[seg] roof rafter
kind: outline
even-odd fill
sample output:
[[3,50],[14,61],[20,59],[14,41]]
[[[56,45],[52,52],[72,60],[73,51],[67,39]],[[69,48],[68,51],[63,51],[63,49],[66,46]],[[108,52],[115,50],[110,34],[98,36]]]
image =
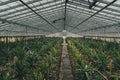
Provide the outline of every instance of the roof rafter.
[[92,29],[92,31],[95,30],[99,29],[108,28],[115,26],[120,26],[120,23],[113,23],[115,24],[111,24],[102,26],[97,27],[84,30],[80,31],[81,32],[91,31]]
[[[78,6],[89,10],[88,7],[87,5],[86,7],[87,3],[86,5],[82,5],[82,3],[78,4],[80,3],[77,3],[69,2],[69,4]],[[103,11],[100,13],[105,13],[106,14],[115,16],[120,18],[120,14],[119,14],[111,13],[107,11]],[[91,10],[94,11],[95,11],[95,12],[99,10],[95,9]],[[118,12],[120,13],[120,11]],[[80,4],[81,4],[81,5],[80,6]],[[98,6],[97,5],[97,7],[98,7]],[[102,8],[103,8],[103,7],[102,6]],[[99,14],[98,13],[98,15],[99,15]]]
[[[106,20],[115,22],[119,22],[119,19],[115,18],[112,18],[108,16],[100,14],[100,15],[93,16],[95,17]],[[89,11],[83,12],[76,10],[68,8],[70,11],[68,11],[74,13],[78,14],[77,17],[79,15],[80,17],[80,14],[89,15],[91,15],[91,13],[87,12]],[[72,8],[72,7],[71,6],[71,8]],[[81,9],[80,8],[80,10],[81,10]]]
[[[4,16],[5,16],[17,13],[23,11],[30,10],[26,8],[22,9],[14,11],[13,11],[7,14],[0,15],[1,17]],[[62,3],[56,3],[58,4],[54,4],[49,6],[43,7],[37,10],[44,10],[44,9],[52,7],[56,5],[60,5]],[[31,8],[35,8],[41,6],[39,4],[37,5],[31,7]],[[22,13],[21,12],[22,15],[25,14],[32,12],[30,11]],[[41,5],[43,6],[54,2],[49,2],[51,3],[45,3]],[[35,11],[37,11],[36,9]],[[23,6],[23,5],[22,4],[22,6]],[[20,14],[19,13],[19,15],[20,15]],[[17,15],[16,14],[16,16],[17,16]]]
[[118,0],[114,0],[101,9],[93,14],[87,18],[85,19],[81,22],[72,28],[71,30],[73,30],[77,27],[85,22],[97,14],[102,11],[106,8]]
[[0,18],[0,21],[9,23],[10,24],[18,25],[22,27],[27,27],[38,30],[49,31],[49,30],[40,29],[38,28],[27,25],[26,25],[19,23],[10,21],[3,19]]

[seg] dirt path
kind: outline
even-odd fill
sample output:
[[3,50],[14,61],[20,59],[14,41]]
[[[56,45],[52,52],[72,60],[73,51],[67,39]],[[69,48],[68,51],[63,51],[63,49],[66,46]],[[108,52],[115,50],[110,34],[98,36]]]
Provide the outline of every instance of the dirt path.
[[61,62],[60,73],[59,80],[73,80],[73,78],[71,66],[68,53],[67,48],[67,44],[65,40],[63,40],[62,47],[63,45],[62,49],[62,53]]

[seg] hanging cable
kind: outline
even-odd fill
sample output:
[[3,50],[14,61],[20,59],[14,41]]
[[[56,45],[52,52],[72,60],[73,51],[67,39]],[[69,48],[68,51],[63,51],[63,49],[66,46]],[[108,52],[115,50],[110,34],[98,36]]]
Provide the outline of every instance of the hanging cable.
[[98,11],[96,12],[92,15],[81,22],[70,30],[71,31],[78,27],[78,26],[82,24],[97,14],[102,11],[106,8],[111,5],[118,0],[114,0],[107,5]]
[[[38,11],[40,10],[33,4],[35,3],[30,4],[36,9],[33,10]],[[38,22],[34,21],[38,24],[36,25],[41,25],[43,23],[45,23],[41,21],[41,23],[37,21]],[[42,8],[45,8],[43,6],[39,1],[40,5],[42,5]],[[53,30],[51,31],[50,29],[49,31],[53,32]],[[47,0],[47,4],[48,2],[48,0]],[[31,0],[29,0],[29,1],[30,1]],[[43,15],[44,15],[44,14],[43,13]],[[47,17],[47,19],[48,19],[48,18]],[[48,29],[48,28],[47,27],[47,29]]]
[[56,22],[64,19],[65,18],[60,18],[55,20],[54,19],[53,23],[57,23]]
[[60,32],[58,29],[47,20],[39,14],[28,5],[24,2],[21,0],[19,0],[21,3],[27,7],[32,11],[38,16],[48,23],[50,25],[55,29]]
[[66,16],[67,8],[67,4],[69,0],[65,0],[65,8],[64,19],[64,25],[63,30],[66,30],[65,26],[66,24]]
[[[55,8],[51,10],[53,10],[52,12],[54,13],[52,13],[54,16],[50,16],[51,19],[53,20],[52,23],[54,23],[56,26],[59,26],[59,29],[61,29],[62,30],[61,27],[63,26],[58,24],[59,23],[55,24],[57,21],[59,21],[58,19],[62,18],[60,16],[62,15],[60,15],[60,12],[58,7],[57,0],[55,0]],[[59,5],[61,6],[61,4],[63,4],[63,2],[59,1]],[[62,10],[61,8],[60,10]],[[55,18],[58,18],[58,19]],[[56,10],[56,9],[58,9]],[[60,18],[59,17],[60,17]],[[53,20],[54,19],[54,20]]]

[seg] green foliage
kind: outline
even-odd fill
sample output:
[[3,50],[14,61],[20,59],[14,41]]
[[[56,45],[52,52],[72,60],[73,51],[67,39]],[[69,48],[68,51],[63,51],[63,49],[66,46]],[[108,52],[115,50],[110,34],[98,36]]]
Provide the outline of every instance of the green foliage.
[[[80,78],[85,77],[81,80],[104,80],[105,77],[108,76],[108,79],[110,75],[112,75],[119,70],[120,66],[119,63],[120,65],[120,48],[118,43],[109,42],[98,40],[89,39],[81,38],[68,38],[67,40],[69,48],[70,51],[75,58],[74,57],[75,61],[76,65],[77,64],[76,68],[79,72],[79,73],[75,75],[81,75]],[[88,71],[86,74],[85,70],[88,69]],[[99,72],[95,72],[92,70],[97,69],[95,70]],[[86,66],[87,64],[87,68]],[[110,62],[111,61],[113,62]]]
[[3,75],[2,73],[0,76],[0,80],[11,80],[12,78],[9,72]]
[[[57,38],[38,38],[34,39],[30,39],[23,41],[19,41],[12,43],[7,43],[7,45],[3,43],[0,43],[0,67],[4,68],[2,69],[0,69],[0,80],[50,80],[51,75],[55,75],[55,73],[52,73],[57,69],[53,69],[56,67],[54,67],[55,63],[57,60],[56,58],[60,47],[61,41],[63,39]],[[10,74],[12,75],[8,75],[8,73]],[[2,73],[5,72],[4,74]]]

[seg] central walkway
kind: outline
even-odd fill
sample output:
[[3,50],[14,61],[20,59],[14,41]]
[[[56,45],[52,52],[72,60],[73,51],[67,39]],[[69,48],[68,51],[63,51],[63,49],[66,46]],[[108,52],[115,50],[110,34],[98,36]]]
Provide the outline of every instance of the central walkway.
[[73,80],[73,78],[71,66],[68,53],[67,48],[67,44],[64,38],[62,45],[63,46],[62,49],[62,53],[61,62],[60,73],[60,77],[59,75],[60,79],[58,80]]

